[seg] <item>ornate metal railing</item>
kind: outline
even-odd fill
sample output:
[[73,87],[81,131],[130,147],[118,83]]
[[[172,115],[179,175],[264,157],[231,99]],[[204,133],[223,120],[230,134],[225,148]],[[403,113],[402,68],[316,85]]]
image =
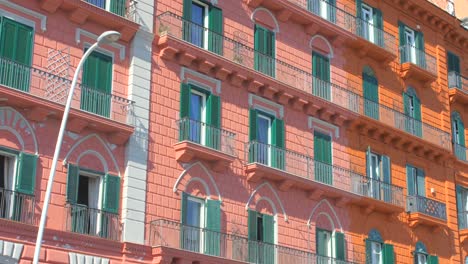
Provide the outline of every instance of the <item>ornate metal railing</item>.
[[134,21],[134,17],[133,17],[136,7],[137,1],[133,0],[82,0],[84,1],[105,10],[115,14],[117,15],[128,19]]
[[449,88],[456,88],[468,94],[468,78],[467,78],[463,76],[459,73],[454,71],[452,71],[448,73],[448,82]]
[[396,37],[391,34],[375,26],[367,21],[363,20],[362,18],[356,17],[356,34],[362,38],[378,46],[383,48],[392,54],[396,55]]
[[[65,104],[71,84],[71,80],[60,77],[38,68],[30,67],[10,60],[5,58],[0,58],[0,86],[4,86],[48,100],[60,104]],[[133,125],[134,120],[133,115],[133,108],[134,102],[116,94],[104,92],[98,89],[87,87],[82,84],[78,84],[75,90],[74,97],[72,103],[72,108],[78,109],[122,123]],[[113,82],[113,89],[122,93],[126,91],[125,85],[117,82]],[[48,89],[48,86],[53,86],[55,89]]]
[[454,152],[456,156],[458,159],[463,161],[467,161],[468,151],[468,149],[466,147],[459,144],[454,144]]
[[73,204],[66,204],[66,213],[65,230],[71,232],[94,236],[116,241],[120,241],[121,237],[121,224],[119,215],[117,214],[107,212],[97,209],[89,208],[85,205]]
[[429,198],[420,196],[407,196],[407,208],[408,212],[413,213],[422,213],[446,221],[447,217],[446,216],[446,205],[438,201],[433,200]]
[[298,249],[257,241],[252,241],[245,237],[239,235],[221,232],[217,232],[202,228],[184,225],[174,221],[162,219],[158,219],[150,223],[149,245],[153,247],[166,247],[180,249],[206,255],[244,262],[262,264],[268,264],[272,263],[283,264],[287,264],[292,263],[297,264],[320,263],[328,263],[339,264],[354,263],[350,261],[339,260],[329,257],[319,256],[313,253]]
[[[157,31],[162,36],[167,35],[187,42],[207,50],[230,61],[274,78],[278,81],[295,89],[309,93],[317,97],[328,101],[338,106],[359,114],[371,117],[400,130],[420,137],[432,143],[447,149],[451,150],[452,146],[449,133],[425,123],[419,122],[412,122],[402,111],[402,107],[398,108],[393,108],[374,102],[365,99],[354,91],[359,90],[354,87],[350,86],[346,88],[336,84],[325,81],[315,77],[310,73],[311,69],[305,70],[301,69],[274,58],[256,52],[248,46],[232,39],[218,34],[200,26],[184,20],[181,17],[169,12],[165,12],[157,17],[156,22]],[[196,34],[192,37],[187,36],[187,31]],[[421,127],[421,133],[417,133],[416,127]],[[201,42],[207,40],[208,43]]]
[[352,184],[352,192],[364,196],[368,197],[401,207],[405,207],[405,202],[403,192],[403,188],[385,182],[360,175],[354,173],[351,178]]
[[187,118],[183,118],[183,119],[176,121],[178,127],[179,135],[179,141],[189,141],[209,148],[214,149],[233,156],[235,155],[235,134],[231,132],[209,125],[203,122],[194,120]]
[[6,219],[23,223],[28,224],[35,224],[35,216],[34,212],[35,206],[35,198],[33,195],[29,195],[6,189],[0,188],[0,218]]
[[399,47],[400,55],[400,62],[403,63],[409,62],[414,64],[423,69],[437,76],[436,58],[428,54],[423,50],[421,50],[409,44]]

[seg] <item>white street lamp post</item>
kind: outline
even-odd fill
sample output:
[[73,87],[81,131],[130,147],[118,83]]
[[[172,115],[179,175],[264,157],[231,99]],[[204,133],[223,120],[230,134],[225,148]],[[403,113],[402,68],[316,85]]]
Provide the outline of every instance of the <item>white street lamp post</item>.
[[59,156],[67,121],[70,108],[79,73],[86,59],[100,44],[108,44],[117,41],[120,37],[120,33],[116,31],[106,31],[97,38],[97,42],[92,45],[84,54],[79,63],[75,71],[70,90],[68,96],[64,111],[58,136],[53,158],[47,185],[44,202],[39,225],[34,254],[33,264],[38,264],[43,235],[46,221],[47,221],[47,215],[56,168]]

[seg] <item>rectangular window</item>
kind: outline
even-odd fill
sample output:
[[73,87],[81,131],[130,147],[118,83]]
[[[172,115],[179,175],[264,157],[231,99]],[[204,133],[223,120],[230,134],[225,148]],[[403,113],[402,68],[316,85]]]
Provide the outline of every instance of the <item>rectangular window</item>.
[[74,222],[73,231],[78,233],[94,235],[99,235],[101,228],[99,224],[101,220],[100,207],[100,190],[101,182],[100,175],[96,175],[91,173],[86,173],[81,170],[78,180],[77,203],[72,213]]
[[81,100],[80,109],[105,117],[110,117],[111,103],[112,97],[111,93],[112,87],[112,69],[113,61],[112,57],[103,54],[98,52],[92,52],[84,64],[81,90]]
[[416,31],[399,22],[399,27],[400,49],[400,62],[403,63],[409,62],[417,65],[425,69],[426,65],[424,39],[423,33],[420,31]]
[[425,197],[425,174],[423,170],[419,168],[414,167],[410,165],[407,165],[407,177],[408,191],[408,195]]
[[33,43],[33,29],[30,27],[10,19],[1,16],[0,18],[0,84],[29,93],[30,75],[32,61]]
[[374,264],[383,264],[382,249],[382,244],[378,242],[371,242],[371,263]]
[[187,200],[187,210],[185,222],[186,226],[184,232],[184,249],[191,251],[199,252],[203,245],[203,233],[202,231],[204,227],[204,214],[205,210],[204,205],[204,201],[195,197],[189,196]]
[[312,60],[313,90],[313,95],[317,96],[327,100],[331,100],[330,76],[330,65],[329,58],[326,56],[316,52],[312,52]]
[[262,214],[252,210],[248,210],[248,221],[249,257],[249,261],[254,263],[261,264],[266,264],[275,263],[275,257],[274,236],[275,232],[274,227],[274,217],[270,215],[266,214]]
[[448,80],[449,88],[453,88],[453,87],[461,89],[463,85],[462,80],[462,78],[460,72],[460,60],[458,56],[450,52],[447,52],[447,60]]
[[362,16],[363,22],[362,20],[363,26],[362,37],[372,42],[374,41],[373,20],[373,8],[364,4],[362,4]]
[[190,141],[204,145],[206,141],[205,139],[206,131],[206,94],[205,94],[194,89],[191,91],[189,104],[190,108],[189,115],[191,121],[189,137]]
[[270,117],[260,114],[259,113],[257,121],[257,136],[258,136],[257,140],[259,144],[258,151],[258,162],[267,165],[271,165],[271,125],[272,121]]
[[195,45],[207,49],[207,45],[208,31],[205,30],[205,28],[208,28],[208,5],[201,2],[196,1],[192,1],[192,15],[190,20],[192,24],[191,29],[191,35],[190,42]]
[[316,251],[318,256],[317,261],[320,264],[322,264],[329,263],[332,256],[332,234],[329,230],[316,229],[317,234],[316,235]]
[[255,52],[254,57],[254,64],[255,70],[275,78],[275,33],[272,31],[256,24],[254,30],[254,48]]
[[404,109],[405,129],[407,132],[419,137],[422,137],[422,124],[421,103],[419,98],[414,93],[407,92],[403,93]]
[[369,147],[366,153],[367,173],[368,181],[363,188],[363,194],[373,198],[390,202],[393,198],[392,199],[393,195],[391,187],[391,176],[390,159],[388,156],[377,154],[371,151]]
[[314,134],[314,166],[315,180],[326,184],[333,185],[332,164],[332,153],[331,136],[315,131]]

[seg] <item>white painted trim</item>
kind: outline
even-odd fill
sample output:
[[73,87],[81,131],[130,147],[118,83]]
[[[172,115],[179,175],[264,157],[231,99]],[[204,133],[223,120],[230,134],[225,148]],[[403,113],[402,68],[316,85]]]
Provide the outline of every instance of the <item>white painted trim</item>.
[[309,42],[309,46],[313,51],[313,40],[314,42],[315,38],[319,38],[323,40],[324,40],[330,51],[326,56],[331,60],[334,56],[334,53],[332,45],[329,42],[324,36],[318,34],[313,36],[312,37]]
[[[0,261],[6,261],[1,263],[19,263],[19,260],[22,254],[23,248],[24,248],[24,244],[19,243],[15,243],[8,241],[0,240]],[[16,262],[7,262],[7,260],[1,258],[3,257],[7,257],[9,261],[14,260],[16,260]]]
[[[276,118],[283,119],[284,115],[284,107],[281,105],[269,100],[264,98],[250,93],[248,98],[249,102],[249,107],[263,111],[276,117]],[[274,108],[278,109],[279,114],[279,118],[276,112],[274,112],[270,109],[267,109],[261,106],[257,105],[254,104],[254,99],[262,102]]]
[[317,203],[316,205],[313,209],[311,213],[307,222],[307,226],[309,227],[309,230],[311,225],[311,220],[314,215],[315,211],[323,204],[321,203],[325,203],[326,206],[329,207],[329,208],[333,214],[333,215],[336,220],[336,222],[340,231],[343,232],[343,229],[340,221],[335,210],[334,209],[331,205],[329,201],[325,199],[324,199]]
[[[7,0],[0,0],[0,4],[6,6],[10,8],[26,14],[39,19],[41,22],[41,28],[42,32],[45,32],[47,28],[46,26],[47,24],[47,16],[24,7],[16,4]],[[0,15],[9,17],[13,17],[16,21],[32,26],[34,29],[35,25],[36,24],[32,21],[3,10],[0,9]]]
[[95,256],[87,255],[71,252],[69,252],[69,258],[70,264],[109,264],[110,262],[110,260],[106,258],[103,258]]
[[258,7],[252,12],[251,16],[251,20],[254,24],[255,22],[255,16],[256,12],[260,11],[264,11],[268,13],[272,18],[275,24],[275,29],[274,27],[273,32],[278,33],[280,32],[279,25],[279,24],[276,19],[276,18],[273,13],[269,10],[263,7]]
[[[97,40],[98,36],[94,34],[80,28],[77,28],[75,32],[75,38],[76,44],[80,44],[81,42],[81,35],[88,37],[92,39]],[[126,48],[125,46],[114,42],[115,43],[107,44],[119,50],[120,54],[119,53],[119,57],[121,61],[125,59],[125,54]]]
[[70,155],[80,144],[89,139],[93,137],[96,137],[98,141],[102,144],[110,157],[111,158],[119,177],[121,177],[120,170],[120,169],[116,160],[114,156],[108,146],[105,142],[99,135],[95,134],[90,134],[86,136],[77,141],[70,149],[66,155],[63,161],[63,165],[67,165],[68,160],[67,160]]
[[[208,169],[199,161],[189,165],[179,176],[176,181],[173,187],[173,192],[176,193],[177,193],[178,188],[177,188],[179,184],[183,178],[191,168],[197,165],[201,167],[209,178],[210,178],[210,180],[213,185],[218,196],[218,200],[222,203],[222,196],[221,196],[218,188],[214,179]],[[207,193],[210,193],[209,189],[207,187]]]
[[[274,195],[278,202],[280,206],[283,213],[285,223],[286,222],[288,221],[288,217],[286,213],[283,205],[276,191],[271,185],[269,182],[264,182],[258,186],[257,187],[252,193],[247,202],[245,206],[245,208],[246,212],[249,208],[250,203],[253,199],[253,198],[258,191],[265,186],[270,188],[270,189]],[[261,197],[259,200],[260,202],[260,200],[265,197]],[[276,207],[273,206],[275,211],[276,211]],[[270,199],[267,200],[271,201]]]
[[[314,123],[319,124],[322,126],[326,127],[333,131],[335,135],[334,137],[337,138],[339,138],[340,134],[339,127],[335,125],[329,123],[319,119],[309,116],[308,123],[309,130],[310,129],[316,129],[316,127],[314,127]],[[329,135],[329,131],[323,131],[323,129],[318,128],[319,131],[324,132]],[[334,136],[332,135],[331,135],[332,137]]]
[[211,195],[211,193],[208,184],[202,179],[198,177],[194,177],[190,179],[185,186],[185,188],[184,192],[188,193],[187,191],[187,187],[188,187],[190,183],[194,182],[198,182],[202,184],[205,190],[207,197],[210,197]]
[[212,92],[212,87],[210,87],[195,80],[186,77],[186,74],[189,73],[207,81],[214,84],[216,88],[216,92],[221,95],[221,81],[198,72],[182,66],[180,74],[180,78],[181,82],[185,82],[187,83],[196,85],[196,86],[207,90],[211,92]]
[[[324,212],[321,212],[317,214],[317,218],[322,215],[323,215],[328,219],[331,224],[332,228],[333,229],[329,231],[335,232],[335,225],[332,219],[329,214]],[[317,223],[315,226],[317,230]]]
[[[28,121],[23,115],[13,108],[11,107],[0,107],[0,112],[2,111],[6,112],[11,111],[13,115],[20,117],[21,121],[23,121],[27,127],[33,140],[34,144],[34,150],[36,155],[40,155],[38,153],[38,145],[37,141],[36,136],[32,127]],[[0,129],[3,129],[12,132],[18,139],[22,145],[22,150],[24,150],[24,141],[21,136],[14,128],[15,127],[7,126],[0,126]]]
[[94,150],[87,150],[83,152],[77,157],[76,163],[79,167],[79,162],[82,157],[88,154],[96,156],[102,164],[103,166],[104,172],[108,172],[109,171],[107,162],[106,162],[104,157],[101,154]]

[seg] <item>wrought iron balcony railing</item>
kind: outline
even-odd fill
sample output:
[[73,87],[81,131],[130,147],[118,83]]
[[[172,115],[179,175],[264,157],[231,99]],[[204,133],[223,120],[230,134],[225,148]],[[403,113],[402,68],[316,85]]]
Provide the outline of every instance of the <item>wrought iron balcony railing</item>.
[[66,216],[65,229],[66,231],[78,233],[86,235],[94,236],[116,241],[120,241],[121,237],[121,226],[119,214],[110,213],[97,209],[90,208],[86,205],[74,204],[66,204]]
[[122,17],[126,18],[130,20],[135,21],[134,16],[136,9],[136,7],[137,1],[133,0],[83,0],[83,1],[115,14]]
[[[402,113],[402,108],[391,108],[366,99],[353,91],[359,90],[354,87],[345,88],[333,83],[322,80],[313,76],[310,69],[303,70],[279,60],[257,52],[246,45],[197,25],[183,19],[179,16],[169,12],[165,12],[157,17],[157,31],[162,36],[167,35],[207,50],[230,61],[269,76],[286,85],[305,92],[361,115],[368,116],[400,130],[420,137],[432,143],[451,150],[452,146],[449,133],[425,123],[414,120]],[[186,28],[192,28],[191,33],[192,37],[188,38]]]
[[149,245],[153,247],[166,247],[184,250],[206,255],[244,262],[260,264],[268,264],[272,263],[283,264],[295,263],[295,264],[318,263],[326,263],[341,264],[354,263],[350,261],[338,260],[330,257],[320,256],[313,253],[298,249],[257,241],[252,241],[247,238],[240,235],[212,231],[202,228],[184,225],[170,220],[160,219],[151,222],[150,227]]
[[0,189],[0,218],[19,222],[32,225],[35,224],[35,216],[34,212],[35,206],[35,198],[33,195],[29,195],[1,188]]
[[467,161],[468,149],[464,146],[455,143],[454,146],[454,150],[455,154],[458,159],[463,161]]
[[423,69],[437,76],[436,58],[428,54],[424,51],[419,49],[412,45],[408,44],[399,47],[400,55],[400,63],[404,63],[408,62],[414,64]]
[[401,207],[404,207],[403,188],[379,181],[371,179],[347,169],[315,160],[308,156],[288,150],[270,145],[253,141],[246,143],[245,158],[249,163],[257,163],[286,172],[295,176],[308,179],[313,181],[332,186],[343,191],[349,192],[368,197]]
[[454,71],[452,71],[448,73],[448,82],[449,88],[456,88],[468,94],[468,78],[467,78],[463,76],[459,73]]
[[468,211],[461,211],[463,212],[458,212],[458,219],[459,229],[462,230],[468,229]]
[[445,221],[447,220],[446,213],[446,205],[438,201],[433,200],[429,198],[421,196],[407,196],[407,208],[408,212],[413,213],[421,213],[440,219]]
[[384,30],[377,27],[367,21],[363,20],[362,18],[356,17],[356,34],[362,38],[382,48],[395,55],[396,55],[396,40],[395,36],[384,31]]
[[176,121],[178,127],[179,133],[179,141],[189,141],[212,149],[217,150],[223,153],[233,156],[235,155],[235,134],[231,132],[212,126],[200,121],[194,120],[187,118],[183,118],[183,119]]
[[[60,104],[65,104],[71,84],[71,80],[54,75],[40,69],[23,65],[5,58],[0,58],[0,86],[4,86],[48,100]],[[87,87],[82,84],[78,84],[75,90],[74,98],[72,102],[72,108],[78,109],[122,123],[133,125],[133,106],[134,102],[120,96],[102,91],[103,90]],[[120,91],[125,91],[125,88],[114,82],[113,88]]]

